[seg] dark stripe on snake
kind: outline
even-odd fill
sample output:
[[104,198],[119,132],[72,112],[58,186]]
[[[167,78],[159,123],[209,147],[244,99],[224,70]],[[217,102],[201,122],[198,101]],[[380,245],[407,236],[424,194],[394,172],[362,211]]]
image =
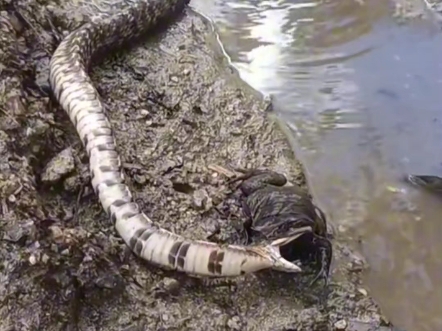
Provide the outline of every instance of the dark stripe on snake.
[[137,242],[138,242],[138,238],[142,235],[145,230],[145,228],[141,228],[143,229],[139,229],[136,231],[135,232],[130,240],[129,245],[132,250],[134,250],[134,248]]
[[179,251],[183,243],[183,241],[179,241],[175,242],[170,250],[168,257],[169,264],[173,266],[174,266],[177,260],[178,254]]
[[217,250],[213,250],[210,254],[209,256],[208,267],[209,272],[212,272],[210,273],[215,274],[217,257]]
[[185,261],[189,247],[190,247],[190,243],[185,242],[181,247],[181,248],[178,253],[177,266],[184,269]]
[[114,223],[116,220],[116,214],[111,212],[111,208],[112,206],[117,207],[123,206],[123,205],[127,204],[127,201],[121,200],[115,200],[108,208],[108,210],[106,210],[106,213],[111,215],[111,219]]

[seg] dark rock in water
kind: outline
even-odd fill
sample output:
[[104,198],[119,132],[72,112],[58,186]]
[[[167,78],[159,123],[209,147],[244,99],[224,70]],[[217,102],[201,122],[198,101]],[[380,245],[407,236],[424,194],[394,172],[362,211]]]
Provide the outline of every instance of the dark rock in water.
[[429,175],[418,175],[408,174],[410,175],[406,175],[405,179],[410,183],[415,186],[419,187],[432,192],[442,194],[442,177]]

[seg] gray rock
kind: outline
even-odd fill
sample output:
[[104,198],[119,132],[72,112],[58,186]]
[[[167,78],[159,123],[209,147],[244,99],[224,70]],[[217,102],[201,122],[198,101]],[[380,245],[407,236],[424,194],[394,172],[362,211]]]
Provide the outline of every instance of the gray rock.
[[43,183],[48,184],[54,184],[58,182],[63,178],[72,172],[75,168],[75,163],[72,148],[69,147],[65,149],[57,155],[52,159],[50,161],[46,166],[42,174],[41,178]]

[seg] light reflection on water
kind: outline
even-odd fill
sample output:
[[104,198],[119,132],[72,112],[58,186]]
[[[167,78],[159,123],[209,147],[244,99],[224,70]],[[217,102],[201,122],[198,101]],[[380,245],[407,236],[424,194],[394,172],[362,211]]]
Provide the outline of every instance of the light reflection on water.
[[[393,17],[398,3],[413,3],[413,8],[423,8],[422,0],[394,1],[377,0],[252,1],[193,0],[191,4],[215,20],[224,47],[245,81],[265,94],[273,94],[279,115],[291,129],[298,144],[296,152],[306,166],[313,193],[336,227],[362,236],[362,249],[372,268],[366,279],[373,293],[393,321],[408,330],[442,330],[442,289],[439,285],[442,271],[442,223],[439,219],[442,208],[439,200],[408,188],[398,181],[404,172],[441,175],[442,171],[442,92],[442,35],[437,26],[426,15],[401,25]],[[400,187],[403,192],[393,193],[388,186]]]

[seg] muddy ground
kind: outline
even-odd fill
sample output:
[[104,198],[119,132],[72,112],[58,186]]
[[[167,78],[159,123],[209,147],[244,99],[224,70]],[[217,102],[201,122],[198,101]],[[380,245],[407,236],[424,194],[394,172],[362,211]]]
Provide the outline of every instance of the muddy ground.
[[[0,257],[0,330],[324,330],[394,330],[360,282],[360,273],[365,267],[364,261],[345,244],[345,237],[334,240],[333,281],[326,292],[320,284],[311,290],[307,288],[308,277],[266,273],[239,278],[227,286],[216,286],[150,266],[136,258],[125,254],[124,245],[102,210],[89,184],[86,156],[75,131],[68,118],[47,93],[48,62],[63,33],[80,24],[86,18],[71,11],[64,11],[58,4],[32,0],[0,0]],[[278,127],[265,116],[270,105],[241,81],[225,60],[213,34],[211,25],[189,9],[184,16],[173,22],[167,31],[105,61],[92,75],[106,104],[135,197],[149,216],[166,228],[189,237],[203,239],[215,229],[221,229],[215,239],[220,242],[235,242],[234,224],[241,216],[229,218],[214,209],[224,198],[227,191],[226,179],[209,168],[213,164],[245,168],[266,167],[285,173],[291,181],[306,186],[303,170]]]

